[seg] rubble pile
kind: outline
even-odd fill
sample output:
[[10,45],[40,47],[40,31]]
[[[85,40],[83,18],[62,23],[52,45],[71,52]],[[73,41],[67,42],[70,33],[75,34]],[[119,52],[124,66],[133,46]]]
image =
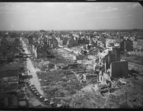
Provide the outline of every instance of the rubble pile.
[[70,103],[70,106],[76,108],[104,108],[105,100],[104,96],[103,98],[102,95],[98,92],[96,92],[92,90],[89,91],[89,90],[85,92],[83,91],[81,91],[76,94],[72,97],[72,99]]
[[[118,107],[121,108],[131,108],[142,107],[143,103],[143,95],[142,97],[143,91],[142,92],[143,87],[142,84],[142,80],[138,80],[131,78],[127,78],[126,80],[125,78],[126,84],[119,83],[121,84],[119,85],[120,84],[116,84],[116,90],[109,95],[107,97],[107,103],[108,103],[106,107],[111,108],[111,107],[118,108]],[[114,104],[114,105],[112,104],[113,102]]]
[[47,62],[41,61],[38,65],[41,70],[43,71],[55,68],[55,65],[53,63],[49,62]]
[[[51,71],[53,72],[48,71],[45,73],[40,73],[42,72],[37,73],[40,80],[41,79],[41,81],[40,81],[42,86],[43,86],[43,90],[45,91],[46,97],[63,97],[70,96],[70,94],[72,94],[76,92],[76,90],[80,90],[80,86],[81,87],[78,82],[74,75],[71,73],[72,74],[62,71]],[[44,87],[45,86],[47,87]]]
[[[143,95],[142,97],[143,92],[142,87],[143,89],[142,82],[142,81],[135,80],[132,78],[126,78],[128,79],[124,79],[124,82],[120,80],[116,80],[116,84],[115,84],[110,92],[106,92],[103,96],[101,93],[98,88],[98,86],[95,87],[95,85],[88,85],[79,91],[70,98],[69,99],[68,104],[70,104],[70,107],[79,108],[137,108],[142,107],[143,103]],[[139,87],[136,87],[137,86]]]

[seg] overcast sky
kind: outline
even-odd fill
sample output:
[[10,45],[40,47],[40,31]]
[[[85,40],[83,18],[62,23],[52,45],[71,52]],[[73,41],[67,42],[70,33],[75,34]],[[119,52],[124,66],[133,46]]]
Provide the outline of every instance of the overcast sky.
[[135,2],[131,3],[116,3],[118,2],[114,3],[109,2],[105,3],[67,3],[56,3],[52,2],[54,3],[0,3],[0,30],[38,30],[42,29],[47,30],[74,30],[79,29],[83,30],[88,29],[129,29],[138,28],[143,29],[143,8],[140,4]]

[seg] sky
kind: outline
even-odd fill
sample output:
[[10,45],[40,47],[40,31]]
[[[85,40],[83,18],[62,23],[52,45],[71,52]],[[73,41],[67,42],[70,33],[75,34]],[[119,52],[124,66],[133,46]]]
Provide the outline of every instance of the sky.
[[82,3],[68,2],[64,3],[54,2],[49,3],[45,2],[41,3],[34,3],[30,2],[24,3],[18,3],[14,2],[16,3],[0,3],[0,30],[42,30],[40,29],[49,30],[88,30],[93,29],[91,30],[110,29],[143,29],[143,7],[137,2],[121,2],[123,3],[117,2],[109,2],[99,3],[101,2],[95,3],[88,3],[80,2]]

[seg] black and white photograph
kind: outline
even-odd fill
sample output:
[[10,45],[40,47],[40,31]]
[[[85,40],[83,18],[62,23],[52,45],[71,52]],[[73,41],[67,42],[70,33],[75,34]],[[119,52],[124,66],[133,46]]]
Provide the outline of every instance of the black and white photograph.
[[32,109],[44,109],[52,108],[65,109],[108,109],[131,108],[143,108],[143,6],[138,2],[1,2],[0,5],[0,109],[21,109],[25,108]]

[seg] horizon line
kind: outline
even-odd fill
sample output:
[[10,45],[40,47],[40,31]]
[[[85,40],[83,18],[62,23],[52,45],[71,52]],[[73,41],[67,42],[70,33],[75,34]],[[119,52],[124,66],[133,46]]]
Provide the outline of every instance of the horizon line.
[[75,30],[80,31],[84,31],[89,30],[94,31],[98,31],[102,30],[100,31],[105,30],[143,30],[143,29],[138,29],[134,28],[136,29],[63,29],[59,30],[57,29],[53,30],[55,29],[46,30],[42,29],[36,30],[0,30],[1,31],[42,31],[40,30],[49,31],[77,31]]

